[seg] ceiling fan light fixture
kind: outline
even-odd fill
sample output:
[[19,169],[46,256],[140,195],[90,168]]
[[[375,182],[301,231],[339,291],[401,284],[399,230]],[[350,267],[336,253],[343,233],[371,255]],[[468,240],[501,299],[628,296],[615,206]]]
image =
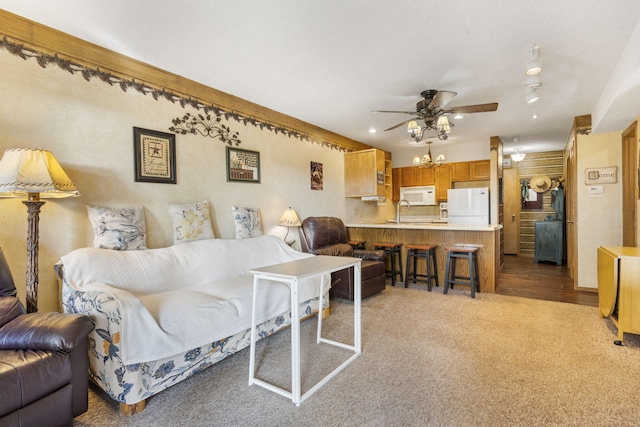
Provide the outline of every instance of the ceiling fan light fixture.
[[412,134],[412,138],[413,137],[421,132],[421,128],[417,123],[415,120],[410,120],[407,127],[407,132]]
[[450,124],[446,115],[442,115],[440,116],[439,116],[436,124],[437,130],[440,133],[445,133],[447,134],[451,132],[451,129]]
[[514,152],[514,153],[511,154],[511,159],[515,162],[519,162],[525,159],[526,153],[521,152],[521,148],[516,148]]

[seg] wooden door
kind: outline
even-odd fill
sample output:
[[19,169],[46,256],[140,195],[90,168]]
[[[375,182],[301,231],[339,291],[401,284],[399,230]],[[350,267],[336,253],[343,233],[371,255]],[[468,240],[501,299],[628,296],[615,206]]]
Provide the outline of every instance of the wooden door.
[[623,132],[622,139],[622,170],[623,192],[623,246],[630,247],[637,247],[637,201],[639,196],[637,179],[638,175],[637,144],[636,132],[637,126],[636,121]]
[[577,182],[576,159],[576,144],[575,131],[567,145],[565,157],[566,184],[565,189],[565,216],[567,256],[567,265],[569,269],[571,278],[573,279],[574,287],[577,282],[577,272],[575,263],[577,258],[577,246],[576,241],[577,237],[576,233],[577,229],[576,216],[577,208],[576,203],[577,193],[576,180]]
[[504,202],[504,253],[519,255],[520,251],[520,197],[519,170],[516,168],[503,168]]

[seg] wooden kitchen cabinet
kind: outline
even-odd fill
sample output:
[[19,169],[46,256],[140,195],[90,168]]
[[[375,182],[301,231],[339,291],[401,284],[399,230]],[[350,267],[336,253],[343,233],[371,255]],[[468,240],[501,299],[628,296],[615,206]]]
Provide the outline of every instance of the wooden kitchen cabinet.
[[490,160],[481,160],[479,161],[475,161],[469,162],[469,180],[490,180]]
[[414,166],[410,167],[402,167],[402,187],[420,186],[435,185],[436,179],[435,168],[422,168]]
[[463,181],[486,180],[490,180],[490,160],[477,160],[479,161],[461,162],[450,163],[451,169],[451,182]]
[[446,201],[448,196],[446,191],[451,188],[451,176],[450,171],[451,169],[449,164],[443,164],[436,168],[436,201]]
[[451,179],[452,182],[459,181],[468,181],[470,174],[469,162],[456,162],[454,163],[450,163],[451,171],[450,169]]
[[402,168],[392,168],[392,201],[397,203],[400,199],[400,190],[402,179]]
[[640,334],[640,283],[638,279],[640,275],[640,247],[604,247],[600,246],[598,250],[597,266],[599,307],[600,317],[609,317],[618,329],[618,340],[622,342],[625,332],[629,333]]
[[[385,163],[385,151],[375,149],[364,150],[345,153],[344,163],[345,177],[345,197],[379,196],[384,197],[391,194],[392,189],[391,176],[391,162]],[[389,173],[386,172],[388,168]]]

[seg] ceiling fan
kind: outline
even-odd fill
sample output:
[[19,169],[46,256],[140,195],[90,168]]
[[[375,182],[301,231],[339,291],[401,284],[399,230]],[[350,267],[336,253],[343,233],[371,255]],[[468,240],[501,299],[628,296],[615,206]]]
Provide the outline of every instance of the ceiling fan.
[[[417,102],[415,112],[409,111],[400,111],[378,110],[372,111],[378,113],[397,113],[413,115],[413,117],[389,128],[384,130],[387,131],[395,129],[406,124],[408,125],[407,130],[417,142],[421,141],[425,131],[434,129],[439,140],[446,140],[453,124],[448,121],[448,114],[465,114],[496,111],[498,107],[498,103],[492,103],[471,105],[458,107],[444,108],[457,94],[456,92],[429,89],[421,92],[423,99]],[[424,120],[425,128],[418,125],[417,120]]]

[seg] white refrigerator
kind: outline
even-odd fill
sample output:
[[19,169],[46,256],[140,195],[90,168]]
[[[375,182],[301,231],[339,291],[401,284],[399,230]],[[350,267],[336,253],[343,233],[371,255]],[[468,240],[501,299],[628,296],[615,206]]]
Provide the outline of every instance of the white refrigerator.
[[459,225],[489,225],[489,190],[486,186],[479,188],[449,189],[447,201],[448,207],[448,223]]

